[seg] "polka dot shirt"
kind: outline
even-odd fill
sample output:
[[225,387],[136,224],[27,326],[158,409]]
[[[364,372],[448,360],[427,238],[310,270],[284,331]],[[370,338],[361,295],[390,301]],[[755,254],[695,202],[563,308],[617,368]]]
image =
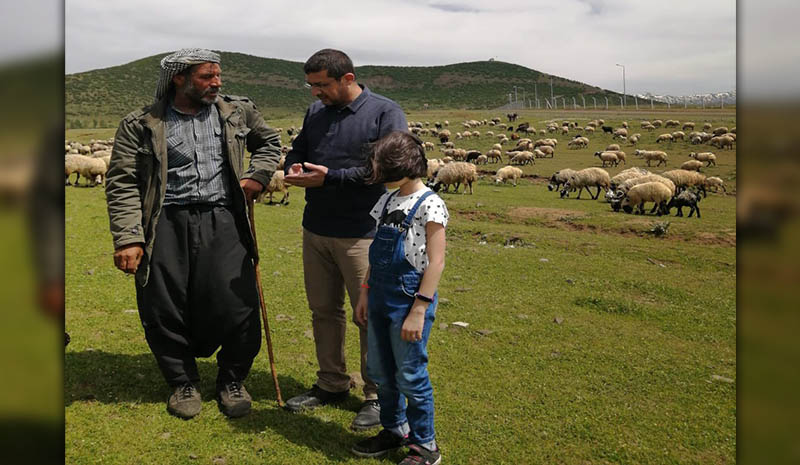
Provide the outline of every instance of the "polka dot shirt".
[[[426,198],[419,207],[412,221],[411,227],[407,232],[404,242],[406,260],[420,273],[424,273],[428,263],[426,248],[427,237],[425,227],[428,222],[433,222],[441,224],[446,227],[449,216],[445,203],[438,195],[434,194]],[[395,195],[392,199],[387,210],[386,218],[394,218],[405,217],[419,198],[430,189],[426,187],[406,196]],[[377,202],[370,213],[376,221],[380,223],[380,216],[383,211],[386,202],[393,192],[387,192]]]

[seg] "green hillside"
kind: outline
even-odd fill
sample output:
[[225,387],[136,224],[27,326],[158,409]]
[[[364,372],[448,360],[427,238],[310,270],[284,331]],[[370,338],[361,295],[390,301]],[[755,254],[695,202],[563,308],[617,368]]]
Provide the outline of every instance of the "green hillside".
[[[508,103],[508,95],[517,85],[519,99],[522,100],[522,87],[526,92],[526,97],[533,97],[534,83],[539,85],[539,96],[544,107],[544,97],[550,95],[550,78],[553,77],[553,92],[556,97],[565,96],[569,105],[574,95],[580,103],[579,95],[602,97],[618,94],[579,82],[543,73],[518,65],[496,61],[483,61],[430,67],[362,66],[356,68],[357,79],[377,92],[395,100],[408,110],[421,109],[426,102],[431,109],[493,109]],[[159,62],[164,54],[145,58],[123,65],[65,76],[66,123],[68,128],[106,127],[115,126],[120,118],[132,110],[150,104],[158,73]],[[302,112],[313,99],[304,85],[302,63],[254,56],[230,52],[221,52],[223,69],[223,92],[251,97],[266,116],[279,117]]]

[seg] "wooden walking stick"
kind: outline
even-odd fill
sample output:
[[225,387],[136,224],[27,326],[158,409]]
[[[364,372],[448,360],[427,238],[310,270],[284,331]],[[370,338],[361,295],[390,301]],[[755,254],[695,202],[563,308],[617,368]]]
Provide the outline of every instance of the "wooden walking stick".
[[[284,405],[281,395],[274,359],[273,349],[264,299],[258,260],[257,258],[254,262],[257,285],[259,297],[261,314],[264,326],[271,372],[276,392],[279,407]],[[250,223],[250,227],[254,242],[254,248],[257,256],[259,255],[256,234],[254,216],[254,207],[255,199],[248,201],[248,214]]]

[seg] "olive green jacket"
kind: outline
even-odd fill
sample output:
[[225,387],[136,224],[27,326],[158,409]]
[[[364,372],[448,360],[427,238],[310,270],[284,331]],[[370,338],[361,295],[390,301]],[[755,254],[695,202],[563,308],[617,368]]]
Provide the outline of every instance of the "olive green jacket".
[[[149,258],[152,252],[156,227],[165,197],[168,163],[165,114],[169,98],[164,98],[155,104],[129,114],[122,120],[116,133],[106,181],[106,194],[111,233],[115,250],[129,244],[140,243],[144,245],[144,256],[136,273],[136,282],[144,287],[149,277]],[[222,123],[223,153],[232,171],[228,177],[231,181],[232,203],[236,219],[247,223],[248,219],[244,193],[238,180],[250,178],[267,187],[280,159],[280,136],[276,131],[268,127],[253,103],[245,97],[221,95],[216,103]],[[245,148],[251,153],[250,167],[243,171]],[[252,234],[248,234],[249,248],[257,261]],[[249,224],[242,223],[245,230],[250,231]]]

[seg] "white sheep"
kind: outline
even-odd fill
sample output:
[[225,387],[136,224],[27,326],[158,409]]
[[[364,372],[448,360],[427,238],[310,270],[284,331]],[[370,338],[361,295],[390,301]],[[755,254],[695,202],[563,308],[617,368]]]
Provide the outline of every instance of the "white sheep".
[[703,166],[703,163],[699,161],[695,160],[688,160],[681,164],[680,169],[686,170],[695,171],[699,172],[701,167]]
[[685,140],[685,133],[682,131],[676,131],[671,134],[672,138],[673,141],[678,140]]
[[495,179],[495,183],[500,183],[501,181],[505,184],[508,179],[512,181],[513,186],[517,186],[517,181],[523,176],[523,172],[521,169],[514,166],[505,166],[497,171]]
[[698,188],[703,193],[704,197],[706,196],[705,185],[706,176],[698,172],[680,169],[672,170],[661,173],[661,176],[671,180],[676,185],[676,191],[686,189],[692,187]]
[[546,145],[542,145],[537,149],[547,157],[552,158],[554,157],[554,150],[552,146]]
[[637,178],[643,176],[650,174],[650,172],[646,169],[637,167],[633,167],[622,171],[610,179],[610,184],[612,188],[620,185],[629,179]]
[[663,163],[666,167],[668,156],[665,152],[661,151],[657,151],[641,150],[637,149],[634,154],[641,157],[646,160],[647,167],[651,166],[651,161],[656,161],[658,162],[656,166],[659,166]]
[[712,164],[716,166],[716,155],[711,152],[703,152],[699,153],[691,152],[688,156],[702,162],[707,162],[707,167],[712,165]]
[[535,157],[533,153],[528,151],[521,151],[519,152],[509,152],[511,153],[516,153],[510,158],[509,163],[518,165],[535,164]]
[[602,160],[602,166],[605,167],[609,164],[616,167],[619,162],[618,158],[616,154],[612,152],[605,152],[597,151],[594,155]]
[[464,194],[469,187],[469,193],[473,195],[473,184],[477,179],[477,170],[473,164],[464,162],[453,162],[445,165],[439,169],[435,177],[433,191],[438,192],[443,185],[445,188],[444,192],[448,192],[450,185],[454,185],[454,189],[457,194],[460,184],[465,184]]
[[488,164],[488,157],[485,155],[482,154],[478,156],[475,161],[475,165],[484,164]]
[[107,170],[107,166],[104,160],[99,158],[84,157],[79,163],[78,169],[78,173],[86,179],[88,180],[88,185],[92,187],[98,184],[104,184],[105,176]]
[[682,127],[683,130],[694,130],[695,126],[695,123],[693,122],[685,122]]
[[561,170],[556,172],[551,176],[550,181],[548,185],[548,190],[552,191],[557,190],[571,178],[577,171],[567,168]]
[[597,193],[591,198],[596,200],[599,196],[601,189],[608,191],[610,188],[610,178],[608,173],[603,169],[595,167],[590,167],[576,172],[565,184],[561,192],[561,197],[568,197],[568,192],[572,189],[578,189],[578,194],[577,198],[579,199],[583,189],[587,190],[591,197],[590,187],[597,186]]
[[634,206],[639,208],[637,214],[644,214],[644,206],[646,202],[655,202],[651,213],[658,209],[658,216],[667,213],[666,207],[673,194],[668,187],[661,183],[657,182],[648,182],[633,186],[625,195],[620,202],[620,206],[626,213],[630,213],[634,210]]
[[620,150],[620,146],[617,144],[610,144],[606,147],[605,151],[616,151]]
[[263,202],[265,197],[269,196],[268,204],[274,204],[273,197],[274,193],[278,192],[282,192],[283,196],[279,203],[282,205],[288,205],[289,191],[289,185],[285,183],[284,179],[285,175],[283,169],[277,169],[273,174],[269,183],[258,196],[258,201]]
[[439,159],[427,159],[427,179],[432,180],[436,171],[445,163]]
[[[493,163],[496,162],[501,162],[502,160],[502,154],[501,150],[492,148],[494,149],[487,151],[486,155],[487,159],[491,160]],[[494,144],[497,145],[499,144]]]
[[666,177],[657,174],[649,173],[648,174],[641,176],[628,179],[616,187],[617,195],[620,196],[624,194],[634,186],[645,183],[652,182],[658,182],[663,184],[670,189],[671,193],[674,195],[677,189],[675,183]]
[[656,143],[664,142],[665,141],[672,142],[673,138],[672,134],[666,133],[658,136],[656,140]]
[[726,194],[727,192],[722,179],[718,177],[707,177],[705,181],[705,186],[707,189],[714,188],[714,192],[718,192],[719,187],[720,189],[721,187]]
[[710,145],[722,149],[726,148],[733,149],[734,140],[730,136],[724,135],[726,136],[715,136],[710,139]]
[[619,128],[613,132],[612,140],[613,139],[615,139],[619,137],[623,137],[623,135],[626,139],[628,135],[628,132],[626,128]]

